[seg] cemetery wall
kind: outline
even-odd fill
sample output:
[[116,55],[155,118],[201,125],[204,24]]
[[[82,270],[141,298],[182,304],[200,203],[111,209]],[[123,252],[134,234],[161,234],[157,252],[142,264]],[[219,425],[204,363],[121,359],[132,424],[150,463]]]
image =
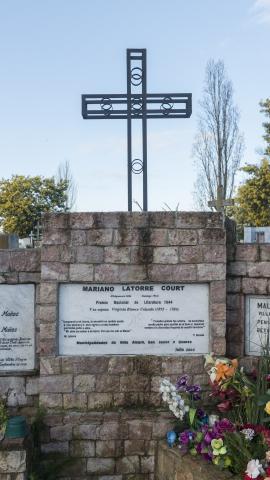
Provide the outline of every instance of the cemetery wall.
[[174,381],[184,371],[191,374],[196,382],[206,383],[202,356],[127,356],[59,356],[57,341],[57,295],[59,284],[68,283],[123,283],[205,283],[209,284],[211,349],[219,353],[225,352],[226,274],[226,256],[225,233],[220,214],[196,213],[165,213],[109,213],[60,215],[45,218],[45,231],[42,250],[40,324],[40,402],[47,410],[47,430],[42,447],[44,452],[56,451],[68,453],[76,459],[75,470],[78,478],[101,478],[105,475],[112,475],[115,480],[133,478],[148,479],[153,477],[154,465],[154,451],[158,440],[162,438],[172,423],[171,416],[162,408],[159,391],[159,382],[162,377],[169,377]]
[[234,241],[234,235],[231,235],[228,245],[227,256],[228,263],[227,268],[227,351],[229,356],[236,357],[243,357],[245,353],[245,302],[246,296],[270,296],[270,244],[260,244],[250,243],[236,244]]
[[206,385],[208,380],[203,370],[203,355],[96,355],[59,355],[59,293],[61,285],[146,284],[177,283],[186,284],[207,284],[209,288],[209,315],[210,339],[209,350],[224,355],[226,348],[226,288],[227,292],[227,354],[234,356],[244,356],[244,337],[245,295],[270,295],[270,245],[236,244],[233,224],[228,222],[225,230],[221,216],[217,213],[186,213],[158,212],[152,213],[80,213],[49,215],[44,218],[44,236],[41,250],[0,250],[0,283],[6,285],[35,284],[36,369],[30,372],[0,372],[0,395],[11,391],[17,395],[10,395],[10,404],[18,403],[19,411],[33,418],[38,402],[46,408],[45,429],[42,433],[42,449],[44,453],[57,452],[74,457],[74,462],[63,478],[78,480],[96,479],[127,480],[132,478],[153,479],[155,449],[173,423],[173,419],[161,403],[159,388],[160,379],[166,377],[174,381],[183,372],[190,374],[195,383]]
[[38,374],[39,366],[39,313],[40,297],[39,293],[40,273],[40,259],[41,253],[39,249],[15,249],[13,250],[0,250],[0,285],[23,285],[27,284],[34,285],[35,289],[35,340],[35,348],[36,352],[35,365],[33,370],[25,372],[21,371],[4,372],[4,370],[0,368],[0,396],[7,396],[8,405],[13,408],[14,413],[17,411],[30,417],[34,416],[38,404],[39,384],[39,378]]

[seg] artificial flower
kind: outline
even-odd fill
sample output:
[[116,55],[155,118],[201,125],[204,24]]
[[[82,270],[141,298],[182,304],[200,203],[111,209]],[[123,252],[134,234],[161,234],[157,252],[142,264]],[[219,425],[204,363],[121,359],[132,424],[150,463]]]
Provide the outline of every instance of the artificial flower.
[[266,404],[264,409],[267,414],[270,415],[270,402],[269,400]]
[[257,479],[261,474],[262,465],[260,463],[258,459],[254,460],[254,459],[250,461],[249,461],[247,465],[247,468],[245,473],[251,478],[249,479]]

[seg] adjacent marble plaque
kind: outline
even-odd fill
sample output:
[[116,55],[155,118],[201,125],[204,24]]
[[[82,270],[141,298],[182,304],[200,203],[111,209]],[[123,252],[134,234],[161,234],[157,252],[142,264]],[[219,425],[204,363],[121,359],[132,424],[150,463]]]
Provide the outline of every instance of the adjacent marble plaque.
[[61,284],[59,292],[59,355],[94,355],[119,354],[189,355],[208,353],[209,349],[209,288],[207,284],[117,284],[112,285],[74,284]]
[[0,285],[0,371],[28,371],[35,369],[35,334],[34,311],[35,287],[31,284],[24,284],[20,285]]
[[245,325],[245,353],[248,355],[260,355],[263,347],[267,345],[269,335],[270,315],[270,297],[264,296],[259,296],[247,295],[246,298]]

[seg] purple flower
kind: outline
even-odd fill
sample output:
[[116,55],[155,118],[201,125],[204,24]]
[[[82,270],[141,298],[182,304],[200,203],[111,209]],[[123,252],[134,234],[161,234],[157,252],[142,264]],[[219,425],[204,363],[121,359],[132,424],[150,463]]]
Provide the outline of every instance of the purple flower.
[[179,437],[180,441],[181,444],[186,445],[191,441],[194,439],[194,432],[187,430],[186,430],[182,432]]
[[187,374],[185,374],[180,377],[179,378],[176,383],[176,388],[181,391],[182,390],[186,391],[187,381],[188,383],[188,378],[189,378]]

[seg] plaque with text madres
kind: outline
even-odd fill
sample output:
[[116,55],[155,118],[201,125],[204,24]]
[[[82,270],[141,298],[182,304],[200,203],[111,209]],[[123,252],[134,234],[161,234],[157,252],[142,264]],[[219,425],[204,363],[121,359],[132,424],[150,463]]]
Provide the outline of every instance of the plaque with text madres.
[[270,330],[269,328],[270,324],[270,297],[264,296],[257,296],[247,295],[246,298],[245,330],[245,353],[248,355],[260,355],[262,352],[262,348],[267,346]]
[[35,325],[34,314],[35,288],[33,284],[27,284],[23,285],[0,285],[0,371],[28,371],[35,369]]
[[186,355],[203,354],[209,352],[209,288],[207,284],[90,284],[61,284],[59,292],[59,355],[132,355],[136,354],[153,355]]

